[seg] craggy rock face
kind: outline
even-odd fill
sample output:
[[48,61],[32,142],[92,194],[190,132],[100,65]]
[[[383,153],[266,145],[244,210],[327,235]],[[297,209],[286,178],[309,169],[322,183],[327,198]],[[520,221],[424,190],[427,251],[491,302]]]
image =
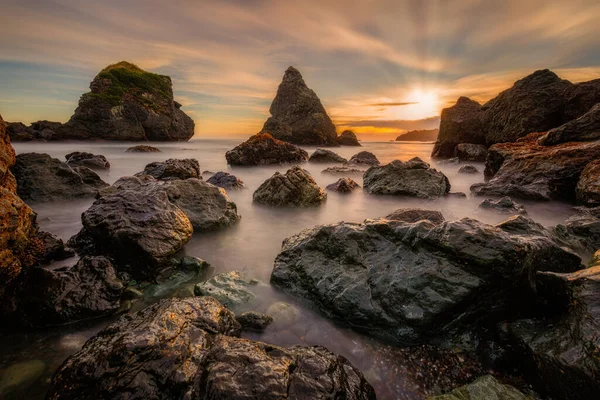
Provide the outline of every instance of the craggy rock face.
[[276,138],[291,143],[309,145],[338,146],[336,129],[315,92],[307,87],[299,71],[290,66],[286,71],[270,108],[271,117],[265,123],[260,133],[269,133]]
[[147,72],[128,62],[121,62],[104,68],[90,84],[91,91],[82,95],[78,106],[70,120],[58,129],[52,139],[97,139],[116,140],[187,141],[193,136],[195,124],[180,108],[180,104],[174,101],[173,96],[172,83],[170,77]]
[[281,164],[298,163],[305,162],[308,158],[308,153],[304,150],[292,144],[281,141],[274,138],[268,133],[261,133],[251,137],[245,142],[226,152],[226,158],[229,165],[251,166],[262,165]]
[[199,162],[195,159],[170,159],[160,162],[154,162],[147,165],[142,172],[136,174],[136,176],[143,175],[150,175],[159,180],[182,179],[195,178],[202,179],[201,176]]
[[227,190],[236,190],[245,188],[244,182],[235,176],[231,174],[224,172],[218,172],[211,176],[207,181],[207,182],[219,187],[223,188]]
[[277,172],[270,178],[265,181],[253,194],[253,201],[267,205],[274,206],[290,206],[294,207],[315,206],[320,204],[326,201],[327,195],[324,189],[318,186],[308,171],[296,166],[290,169],[283,175]]
[[87,167],[91,169],[110,169],[110,164],[107,160],[103,155],[95,155],[91,153],[83,152],[73,152],[66,155],[65,158],[68,165],[72,167],[82,166]]
[[462,161],[485,161],[487,156],[487,150],[486,146],[480,144],[463,143],[456,145],[454,155]]
[[445,221],[445,219],[442,213],[438,211],[427,210],[419,209],[410,208],[406,209],[400,209],[396,210],[385,217],[386,220],[406,222],[412,223],[427,220],[435,224],[440,224]]
[[516,142],[493,145],[488,151],[485,175],[489,182],[472,185],[471,190],[475,195],[486,196],[507,196],[526,199],[539,200],[557,199],[571,201],[575,200],[577,182],[583,170],[589,162],[600,157],[600,142],[571,142],[553,146],[542,146],[538,144],[537,139],[541,134],[535,133]]
[[388,164],[380,167],[372,167],[364,173],[363,182],[365,191],[372,194],[411,196],[423,198],[438,197],[446,195],[450,190],[450,184],[446,176],[442,173],[432,168],[420,158],[416,157],[406,162],[395,160]]
[[326,190],[334,191],[340,193],[351,193],[354,189],[361,188],[356,182],[349,178],[340,178],[339,180],[331,184],[326,186]]
[[593,160],[586,166],[581,175],[577,184],[576,191],[577,203],[591,207],[600,206],[600,160]]
[[461,97],[454,106],[442,110],[439,134],[432,153],[432,157],[437,158],[447,158],[454,157],[455,149],[457,145],[462,143],[485,144],[485,139],[483,134],[482,119],[483,113],[479,103],[466,97]]
[[571,141],[595,141],[600,139],[600,104],[597,104],[586,113],[577,119],[572,120],[556,128],[552,129],[546,134],[538,139],[539,144],[546,146],[550,146]]
[[344,130],[337,138],[337,142],[341,145],[348,146],[361,146],[354,132],[350,130]]
[[581,263],[579,257],[556,243],[544,233],[513,233],[466,218],[459,221],[435,223],[418,215],[419,222],[404,222],[400,220],[367,220],[364,224],[344,223],[309,228],[285,240],[281,252],[276,258],[271,278],[271,283],[292,295],[309,301],[324,314],[337,321],[347,324],[368,334],[405,343],[422,343],[442,338],[449,332],[471,331],[482,324],[486,325],[520,312],[532,302],[535,272],[541,270],[565,272],[580,269]]
[[34,153],[23,153],[16,156],[16,162],[12,169],[18,184],[17,190],[20,197],[26,201],[41,202],[47,202],[65,199],[88,197],[96,196],[98,190],[108,186],[95,172],[85,167],[76,167],[72,168],[67,164],[46,154]]
[[336,153],[330,150],[323,149],[319,148],[314,153],[309,156],[309,162],[320,163],[343,163],[349,161],[344,158],[340,156]]
[[234,315],[215,300],[207,296],[176,300],[164,300],[135,314],[126,315],[88,341],[80,351],[68,359],[55,374],[47,399],[66,399],[87,398],[91,392],[96,399],[146,398],[151,399],[241,399],[250,396],[262,399],[306,399],[329,398],[332,393],[347,400],[375,400],[374,391],[361,374],[346,360],[321,347],[293,347],[288,349],[239,338],[240,326]]

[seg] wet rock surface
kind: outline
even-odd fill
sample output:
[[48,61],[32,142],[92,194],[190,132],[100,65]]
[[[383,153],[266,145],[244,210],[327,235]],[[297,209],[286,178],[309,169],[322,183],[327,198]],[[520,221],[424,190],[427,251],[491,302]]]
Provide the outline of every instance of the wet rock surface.
[[395,160],[388,164],[380,167],[372,167],[365,172],[363,179],[363,185],[366,192],[371,194],[409,196],[413,197],[426,198],[445,196],[450,190],[450,184],[446,176],[442,173],[432,168],[420,158],[416,157],[406,162]]
[[101,170],[110,168],[110,164],[107,160],[103,155],[96,155],[91,153],[85,152],[73,152],[65,155],[66,162],[69,166],[73,167],[82,166],[87,167],[91,169],[97,169]]
[[164,300],[135,314],[127,315],[90,339],[81,350],[67,360],[55,374],[47,398],[52,399],[87,398],[91,392],[95,398],[106,399],[139,397],[152,398],[247,398],[249,394],[257,398],[290,399],[327,398],[333,393],[345,399],[375,400],[375,393],[360,372],[342,358],[321,347],[293,347],[288,349],[238,338],[240,327],[233,314],[212,298],[197,297],[180,300]]
[[466,97],[460,97],[454,106],[442,110],[439,134],[432,153],[432,157],[437,158],[447,158],[454,157],[456,146],[463,143],[481,144],[485,144],[482,122],[483,112],[480,104]]
[[438,211],[426,210],[414,208],[406,208],[402,209],[399,209],[387,215],[385,219],[393,221],[399,221],[404,222],[413,223],[425,220],[437,225],[445,221],[445,219],[442,213]]
[[463,165],[458,171],[458,173],[465,174],[477,174],[481,172],[475,167],[476,166],[466,164],[468,165]]
[[243,331],[247,331],[262,332],[273,322],[273,318],[269,315],[258,313],[253,311],[249,311],[240,314],[236,316],[236,321],[240,324]]
[[311,154],[308,161],[316,163],[343,163],[348,161],[336,153],[330,150],[318,148],[316,151]]
[[[74,198],[91,197],[95,196],[98,190],[108,186],[99,176],[89,169],[81,170],[74,169],[65,163],[46,154],[34,153],[23,153],[16,156],[16,162],[12,169],[18,184],[17,192],[23,200],[35,202],[46,202]],[[77,171],[83,172],[83,174],[78,173]]]
[[226,172],[218,172],[209,178],[208,178],[207,182],[216,186],[223,188],[227,190],[236,190],[245,188],[245,185],[243,181],[235,176]]
[[290,206],[295,207],[316,206],[326,201],[327,197],[325,190],[318,186],[308,171],[296,166],[291,168],[283,175],[277,172],[270,178],[265,181],[253,194],[253,201],[259,203],[272,206]]
[[349,178],[340,178],[339,180],[333,183],[326,186],[326,190],[334,191],[340,193],[350,193],[354,190],[360,187],[356,182]]
[[278,139],[286,142],[305,145],[338,146],[336,129],[321,102],[314,91],[307,87],[302,76],[298,70],[290,66],[286,71],[282,81],[278,88],[277,93],[270,107],[271,116],[265,123],[260,133],[268,133]]
[[337,137],[337,141],[340,145],[347,146],[361,146],[361,145],[356,135],[353,131],[349,130],[345,130]]
[[308,160],[308,153],[304,150],[292,144],[276,139],[270,133],[261,133],[251,137],[245,142],[226,152],[226,158],[229,165],[236,166],[249,166],[264,165],[281,164],[300,163]]
[[588,141],[595,141],[600,139],[600,104],[597,104],[586,113],[580,117],[570,121],[556,128],[550,130],[544,135],[538,139],[539,144],[546,146],[550,146],[573,141],[583,142]]
[[576,188],[576,197],[577,203],[590,207],[592,207],[600,205],[600,160],[594,160],[589,162],[583,170],[579,178]]
[[497,212],[501,213],[526,215],[527,213],[526,209],[521,205],[515,202],[509,197],[503,197],[498,200],[489,199],[485,199],[479,206],[480,209],[488,210]]
[[141,153],[151,153],[160,152],[162,151],[157,148],[152,146],[146,145],[136,145],[138,146],[129,147],[126,151],[126,152]]
[[170,159],[160,162],[154,162],[147,165],[144,169],[145,170],[135,175],[150,175],[157,179],[162,180],[180,179],[197,178],[201,179],[199,162],[195,159]]
[[226,307],[230,308],[234,308],[244,304],[250,301],[256,297],[252,290],[259,282],[253,279],[246,279],[244,275],[238,271],[232,271],[216,275],[206,281],[196,284],[194,288],[194,294],[197,296],[209,296],[215,298]]
[[380,165],[380,163],[376,156],[372,153],[367,151],[362,151],[350,157],[350,160],[344,165],[349,167],[358,166],[376,166]]
[[336,166],[332,167],[329,167],[323,170],[322,173],[333,175],[358,175],[362,176],[364,174],[365,170],[346,166]]
[[482,162],[486,160],[487,154],[487,147],[481,144],[461,143],[456,146],[454,155],[462,161],[477,161]]
[[447,394],[427,398],[430,400],[488,400],[492,399],[505,400],[533,400],[534,397],[525,395],[514,387],[502,383],[490,375],[486,375],[477,379],[473,382],[467,385],[458,388]]

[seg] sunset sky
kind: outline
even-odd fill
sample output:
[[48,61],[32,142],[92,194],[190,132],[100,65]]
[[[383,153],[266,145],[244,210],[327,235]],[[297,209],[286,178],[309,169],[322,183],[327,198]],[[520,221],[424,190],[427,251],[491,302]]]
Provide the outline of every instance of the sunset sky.
[[95,74],[107,65],[126,59],[147,70],[172,76],[176,98],[196,123],[196,136],[250,135],[260,130],[285,69],[291,64],[300,70],[309,86],[316,91],[340,131],[351,127],[362,140],[389,139],[405,130],[437,127],[439,112],[463,94],[483,102],[511,85],[515,80],[537,69],[550,68],[568,80],[579,81],[600,78],[600,3],[596,0],[546,1],[536,0],[485,1],[469,0],[441,1],[329,1],[325,0],[283,1],[238,0],[234,1],[150,0],[0,0],[0,112],[5,120],[29,122],[41,119],[67,121]]

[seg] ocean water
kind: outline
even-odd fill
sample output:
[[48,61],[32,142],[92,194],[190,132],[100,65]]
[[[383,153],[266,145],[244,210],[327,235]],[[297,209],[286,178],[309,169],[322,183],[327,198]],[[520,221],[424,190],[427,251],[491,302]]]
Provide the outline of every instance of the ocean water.
[[[457,174],[460,165],[438,165],[430,159],[432,143],[404,142],[364,142],[362,147],[340,147],[332,150],[347,158],[362,150],[373,152],[383,164],[396,159],[405,161],[417,155],[446,174],[451,182],[453,192],[466,192],[469,198],[447,198],[431,200],[369,195],[359,190],[347,195],[329,192],[327,202],[320,207],[303,209],[281,209],[252,204],[252,192],[263,182],[277,171],[286,172],[286,166],[252,167],[227,167],[224,154],[241,141],[232,139],[194,139],[186,143],[149,143],[161,149],[162,153],[125,153],[126,149],[136,143],[13,143],[17,153],[42,152],[64,160],[64,155],[72,151],[86,151],[106,156],[111,164],[110,170],[98,172],[104,180],[111,183],[123,176],[131,175],[142,170],[146,164],[171,158],[197,158],[203,171],[228,171],[244,181],[248,188],[228,193],[237,206],[242,219],[234,227],[210,233],[195,234],[185,249],[184,253],[206,259],[212,266],[207,276],[238,269],[249,278],[256,278],[265,283],[256,288],[257,299],[246,307],[263,312],[277,302],[289,303],[283,323],[274,323],[262,334],[245,334],[246,337],[284,346],[300,344],[324,346],[348,359],[362,371],[376,390],[379,399],[403,399],[422,398],[426,392],[413,371],[407,370],[401,355],[395,353],[396,349],[331,322],[299,301],[280,292],[268,284],[274,260],[284,239],[308,227],[345,221],[361,222],[365,219],[384,216],[399,208],[418,207],[441,211],[448,220],[470,217],[492,224],[504,220],[507,216],[478,210],[482,199],[469,196],[469,185],[483,181],[483,165],[474,163],[482,173],[473,175]],[[32,332],[6,335],[0,344],[0,398],[41,399],[54,372],[65,358],[79,349],[87,339],[116,318],[107,319]],[[29,205],[39,214],[40,227],[67,240],[81,229],[80,214],[92,204],[93,199]],[[522,202],[533,220],[548,226],[561,223],[573,213],[570,206],[555,202],[534,203]],[[329,165],[308,163],[303,165],[323,187],[341,177],[320,173]],[[37,368],[22,368],[22,374],[15,376],[11,365],[35,365]],[[164,287],[163,296],[181,295]],[[349,176],[362,185],[361,175]],[[72,259],[61,264],[74,264],[76,260]],[[316,148],[304,147],[310,153]]]

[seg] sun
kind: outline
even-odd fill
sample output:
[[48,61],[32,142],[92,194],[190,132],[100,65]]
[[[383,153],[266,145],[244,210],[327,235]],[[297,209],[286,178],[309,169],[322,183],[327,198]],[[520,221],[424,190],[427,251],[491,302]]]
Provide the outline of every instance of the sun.
[[405,112],[410,119],[421,119],[439,115],[440,99],[438,93],[434,90],[414,89],[409,95],[406,102],[413,103],[406,106]]

